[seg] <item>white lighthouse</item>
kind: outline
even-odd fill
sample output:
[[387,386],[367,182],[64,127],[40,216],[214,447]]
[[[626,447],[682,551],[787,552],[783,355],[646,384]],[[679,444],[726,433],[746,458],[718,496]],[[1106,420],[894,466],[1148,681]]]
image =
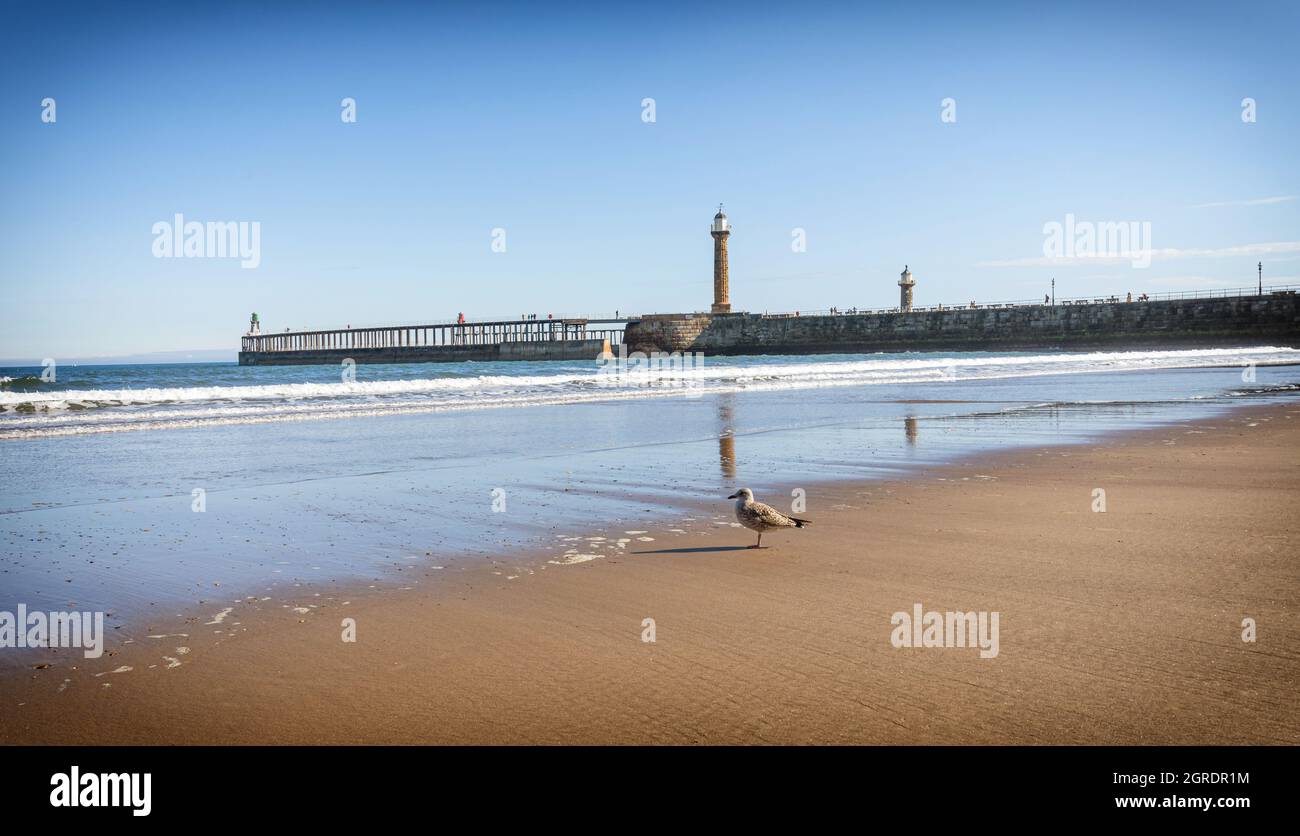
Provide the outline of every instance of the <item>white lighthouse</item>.
[[913,289],[915,281],[911,272],[906,264],[905,269],[901,274],[898,283],[900,290],[900,312],[906,313],[911,311],[913,306]]

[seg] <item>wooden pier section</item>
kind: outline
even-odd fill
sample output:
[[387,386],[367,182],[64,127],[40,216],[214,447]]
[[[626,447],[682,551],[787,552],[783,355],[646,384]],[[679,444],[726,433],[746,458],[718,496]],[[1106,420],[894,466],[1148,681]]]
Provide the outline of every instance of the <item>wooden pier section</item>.
[[605,319],[565,318],[561,319],[534,319],[334,329],[245,334],[241,339],[239,365],[291,365],[336,364],[350,359],[357,363],[397,363],[514,360],[592,360],[621,344],[625,327],[636,319]]

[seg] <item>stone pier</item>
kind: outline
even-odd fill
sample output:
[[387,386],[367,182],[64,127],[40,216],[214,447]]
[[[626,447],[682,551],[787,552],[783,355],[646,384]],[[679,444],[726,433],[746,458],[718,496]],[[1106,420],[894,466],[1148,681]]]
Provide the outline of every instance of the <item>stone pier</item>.
[[1267,345],[1300,346],[1300,298],[1291,290],[1264,295],[1148,301],[968,308],[903,312],[798,316],[735,313],[719,316],[701,313],[646,316],[628,325],[623,339],[629,351],[688,351],[716,355],[927,351],[932,350],[1121,349]]

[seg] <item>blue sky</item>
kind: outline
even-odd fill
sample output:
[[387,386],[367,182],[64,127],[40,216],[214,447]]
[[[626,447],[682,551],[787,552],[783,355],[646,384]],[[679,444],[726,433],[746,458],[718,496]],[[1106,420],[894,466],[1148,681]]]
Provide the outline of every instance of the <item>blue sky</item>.
[[[1061,297],[1253,284],[1256,261],[1264,260],[1266,283],[1300,283],[1299,11],[1296,3],[1182,4],[934,4],[882,9],[846,4],[501,4],[425,7],[395,3],[176,6],[54,3],[0,5],[0,285],[5,305],[0,358],[40,358],[236,347],[253,309],[269,330],[517,315],[701,310],[711,302],[711,215],[722,200],[735,227],[730,246],[733,307],[755,312],[896,304],[898,274],[906,262],[917,276],[916,303],[1040,298],[1054,275]],[[1147,269],[1101,260],[1043,264],[1043,225],[1068,215],[1093,222],[1149,221],[1155,257]],[[155,259],[152,226],[180,212],[189,220],[260,222],[260,266],[243,270],[236,259]],[[339,119],[344,96],[358,103],[354,125]],[[45,97],[56,99],[57,122],[40,120]],[[791,252],[794,228],[806,230],[807,252]],[[492,229],[506,229],[506,252],[492,252]],[[1241,121],[1244,97],[1256,100],[1256,122]],[[939,118],[946,97],[956,99],[956,122]],[[654,97],[656,122],[643,122],[641,101]]]

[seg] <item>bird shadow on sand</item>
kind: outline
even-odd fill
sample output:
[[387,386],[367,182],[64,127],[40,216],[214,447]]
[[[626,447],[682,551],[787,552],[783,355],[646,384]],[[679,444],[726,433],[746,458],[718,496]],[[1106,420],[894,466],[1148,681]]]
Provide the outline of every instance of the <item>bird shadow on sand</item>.
[[766,550],[768,547],[755,548],[750,546],[723,546],[719,547],[696,547],[640,551],[630,552],[636,555],[661,555],[684,554],[699,554]]

